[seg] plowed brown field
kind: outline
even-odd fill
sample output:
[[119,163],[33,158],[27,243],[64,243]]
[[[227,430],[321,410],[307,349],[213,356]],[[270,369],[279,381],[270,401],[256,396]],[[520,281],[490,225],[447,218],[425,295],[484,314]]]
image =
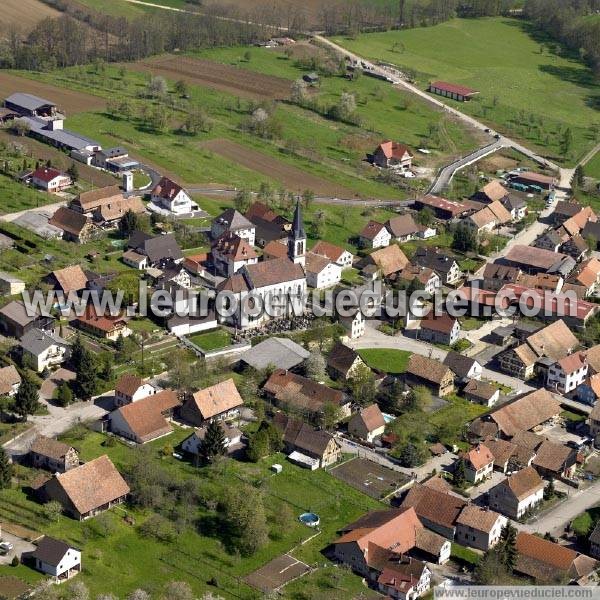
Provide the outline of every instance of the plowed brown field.
[[222,156],[243,167],[253,170],[280,182],[289,190],[299,192],[309,189],[319,196],[349,198],[357,196],[353,191],[345,187],[310,174],[276,159],[268,155],[225,139],[215,139],[202,143],[202,147]]
[[20,29],[29,29],[34,27],[37,23],[46,18],[58,17],[62,14],[54,9],[37,0],[1,0],[0,5],[1,14],[0,25],[12,25],[16,26]]
[[32,94],[46,99],[55,103],[59,109],[67,115],[79,112],[90,111],[100,109],[106,107],[106,101],[99,97],[79,92],[57,87],[52,85],[0,71],[0,100],[2,100],[11,94],[17,92],[22,92]]
[[281,99],[289,97],[291,82],[287,79],[266,75],[211,61],[192,57],[176,56],[163,56],[153,59],[140,61],[130,66],[134,69],[160,76],[173,80],[182,80],[190,84],[208,87],[221,91],[248,98],[269,99]]

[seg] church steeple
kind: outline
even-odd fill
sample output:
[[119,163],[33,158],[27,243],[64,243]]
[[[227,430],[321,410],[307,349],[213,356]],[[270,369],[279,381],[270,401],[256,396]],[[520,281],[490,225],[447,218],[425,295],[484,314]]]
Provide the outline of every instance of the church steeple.
[[305,265],[306,240],[306,235],[304,229],[300,201],[298,200],[295,208],[292,229],[288,241],[288,255],[290,260],[303,266]]

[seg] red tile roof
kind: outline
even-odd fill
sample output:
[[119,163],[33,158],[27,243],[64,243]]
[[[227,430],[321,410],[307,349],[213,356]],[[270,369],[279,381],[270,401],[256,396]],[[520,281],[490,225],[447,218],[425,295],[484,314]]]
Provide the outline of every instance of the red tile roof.
[[33,172],[32,177],[48,183],[54,179],[63,175],[62,172],[56,169],[45,167],[41,167],[43,168],[39,168]]
[[450,93],[454,93],[459,95],[468,96],[473,95],[479,93],[478,91],[464,86],[447,82],[441,81],[435,81],[430,84],[431,88],[441,89]]

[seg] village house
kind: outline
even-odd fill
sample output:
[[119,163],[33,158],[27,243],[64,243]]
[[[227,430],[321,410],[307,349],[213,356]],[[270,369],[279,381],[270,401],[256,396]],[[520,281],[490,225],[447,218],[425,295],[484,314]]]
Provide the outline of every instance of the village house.
[[140,377],[133,374],[123,374],[117,381],[115,385],[115,397],[114,401],[115,407],[120,407],[143,399],[149,396],[156,394],[157,389],[148,382],[146,382]]
[[244,266],[258,263],[258,256],[253,248],[247,241],[231,231],[227,231],[214,241],[211,250],[212,261],[216,274],[225,277],[230,277]]
[[450,368],[456,376],[459,381],[478,380],[482,377],[482,365],[476,360],[454,351],[449,351],[443,361],[443,364]]
[[7,97],[4,102],[4,107],[12,111],[17,114],[24,116],[37,117],[45,119],[51,119],[57,116],[57,107],[55,103],[31,94],[26,93],[16,92]]
[[600,288],[600,260],[595,258],[591,258],[579,264],[575,270],[571,274],[567,280],[567,283],[572,285],[581,286],[584,290],[583,297],[597,295]]
[[183,253],[173,234],[152,236],[142,231],[134,231],[127,242],[127,248],[134,251],[139,255],[147,256],[147,267],[153,267],[160,268],[173,263],[178,264],[183,261]]
[[435,217],[441,220],[448,221],[463,216],[469,212],[469,208],[464,204],[439,197],[431,195],[426,195],[414,201],[414,208],[419,211],[423,210],[427,208],[433,212]]
[[428,91],[435,94],[461,102],[470,101],[475,95],[479,94],[479,92],[468,87],[442,81],[434,81],[429,84]]
[[453,257],[447,255],[435,248],[425,247],[419,246],[412,260],[413,263],[420,266],[429,268],[436,272],[440,278],[442,285],[455,285],[462,277],[462,273],[458,264]]
[[578,401],[588,405],[594,405],[597,400],[600,399],[600,374],[595,374],[586,378],[584,382],[577,387],[575,396]]
[[124,502],[130,491],[129,487],[109,458],[105,455],[63,473],[56,474],[40,488],[41,497],[46,501],[56,500],[61,504],[65,512],[74,519],[82,521]]
[[198,209],[197,205],[182,187],[167,177],[163,176],[150,193],[151,201],[155,205],[176,215],[188,214],[193,212]]
[[212,239],[217,239],[226,232],[231,232],[244,239],[250,246],[254,246],[255,242],[255,236],[256,232],[254,224],[238,211],[232,208],[227,209],[213,220],[211,226],[211,235]]
[[362,247],[374,249],[389,246],[392,236],[384,224],[371,220],[370,220],[361,231],[359,235],[359,240]]
[[346,331],[349,339],[356,339],[364,335],[366,326],[366,320],[361,310],[356,309],[356,311],[349,315],[345,316],[339,316],[339,322],[342,324]]
[[77,198],[70,203],[69,208],[77,212],[79,212],[91,218],[94,213],[104,205],[113,203],[118,201],[123,200],[124,196],[122,191],[117,184],[101,188],[93,189],[79,194]]
[[36,187],[50,193],[57,193],[71,186],[72,182],[71,178],[67,175],[56,169],[48,167],[40,167],[31,174],[31,183]]
[[[203,443],[207,432],[208,426],[204,425],[198,428],[188,437],[182,443],[182,449],[198,458],[201,453]],[[230,453],[239,448],[242,441],[242,432],[236,427],[224,422],[219,422],[219,426],[223,429],[224,443],[227,453]]]
[[476,484],[492,476],[494,459],[492,453],[485,445],[481,443],[461,455],[459,459],[464,461],[466,481]]
[[519,519],[527,512],[534,508],[543,501],[544,485],[543,481],[537,472],[533,467],[528,467],[511,475],[489,490],[489,504],[491,508],[513,519]]
[[475,379],[469,379],[463,390],[463,394],[467,400],[489,407],[493,406],[499,400],[500,390],[496,387],[489,383]]
[[265,247],[267,243],[274,241],[287,240],[292,225],[290,221],[284,217],[276,213],[263,203],[254,201],[244,215],[255,227],[255,244],[261,247]]
[[549,585],[553,583],[567,583],[579,580],[595,571],[598,565],[594,559],[539,536],[521,531],[517,534],[515,547],[517,558],[514,569],[515,572],[529,578],[539,585]]
[[380,276],[384,278],[390,278],[400,272],[408,266],[409,262],[406,256],[397,244],[393,244],[383,248],[376,250],[361,260],[359,264],[364,271],[368,271],[373,270],[375,276]]
[[417,223],[412,215],[408,213],[407,214],[399,215],[388,220],[385,224],[393,239],[399,242],[405,242],[416,239],[428,239],[436,235],[436,229],[432,227],[423,225]]
[[391,555],[386,565],[377,579],[377,589],[387,597],[399,600],[406,600],[419,597],[426,595],[430,588],[432,574],[426,563],[408,556],[402,556],[398,557],[394,554],[390,552]]
[[551,218],[554,225],[558,226],[579,213],[583,210],[583,206],[574,199],[562,200],[556,202],[554,210],[552,213]]
[[289,417],[283,413],[277,412],[273,420],[274,425],[279,428],[283,435],[284,451],[288,456],[289,460],[301,466],[312,470],[329,466],[340,460],[342,456],[342,450],[340,444],[333,435],[326,431],[314,428],[304,422]]
[[127,326],[127,322],[125,318],[119,315],[98,315],[93,304],[88,304],[83,314],[75,318],[74,324],[83,331],[87,332],[99,338],[108,340],[115,341],[120,337],[125,338],[132,334],[132,330]]
[[60,540],[47,536],[43,536],[36,544],[35,550],[23,553],[21,557],[22,562],[30,565],[36,570],[51,578],[56,583],[61,583],[70,579],[74,576],[81,572],[81,551]]
[[63,473],[79,466],[79,457],[78,453],[72,446],[54,439],[39,435],[34,440],[29,450],[29,459],[31,464],[34,468],[47,470],[56,473],[56,472]]
[[36,372],[40,373],[47,369],[58,365],[64,362],[68,356],[68,351],[69,347],[67,342],[52,332],[38,329],[33,329],[28,331],[21,337],[20,346],[23,360],[33,368]]
[[469,504],[463,508],[456,521],[456,529],[455,538],[458,543],[485,551],[495,546],[500,540],[503,527],[507,524],[507,518],[486,507],[480,507],[474,504]]
[[229,419],[238,416],[244,402],[237,389],[233,379],[228,379],[208,387],[200,390],[187,397],[180,411],[182,419],[197,427],[202,426],[205,422],[216,420],[220,421]]
[[[502,473],[506,473],[510,471],[517,471],[526,467],[530,466],[535,455],[535,451],[524,444],[520,445],[514,437],[513,441],[509,441],[501,439],[488,439],[484,441],[494,458],[494,469]],[[530,432],[520,432],[524,434]]]
[[404,171],[411,169],[413,156],[410,150],[406,145],[389,140],[380,143],[373,153],[372,158],[374,164],[382,168],[387,168]]
[[512,218],[510,213],[503,205],[500,201],[495,201],[469,216],[463,222],[474,230],[479,234],[486,232],[491,232],[500,226],[511,222]]
[[511,221],[516,222],[521,221],[528,214],[528,210],[527,203],[525,199],[520,197],[517,197],[511,194],[502,200],[502,204],[509,212],[511,216]]
[[502,353],[499,357],[499,364],[502,371],[523,379],[528,379],[536,375],[536,367],[543,370],[543,365],[537,366],[542,359],[549,359],[554,363],[568,356],[579,346],[579,342],[562,318],[528,336],[523,343]]
[[20,338],[29,331],[36,329],[46,330],[53,328],[54,319],[51,317],[45,317],[41,315],[29,315],[24,303],[19,300],[12,300],[0,309],[0,330],[3,334],[11,337]]
[[494,179],[485,185],[472,196],[471,199],[477,202],[488,204],[499,201],[501,202],[507,198],[510,193],[498,179]]
[[128,151],[120,146],[107,149],[100,149],[94,152],[92,162],[93,166],[116,174],[123,173],[136,168],[140,166],[138,161],[130,157]]
[[519,268],[526,273],[535,274],[542,272],[553,272],[568,275],[575,266],[575,261],[567,255],[544,249],[531,246],[519,245],[513,245],[500,263]]
[[13,397],[17,392],[20,386],[21,381],[21,377],[15,366],[13,364],[0,368],[0,396],[4,396]]
[[136,196],[131,196],[123,199],[118,199],[113,202],[105,203],[93,211],[93,221],[99,224],[106,228],[117,227],[125,215],[130,212],[136,215],[141,215],[145,213],[146,209],[140,197]]
[[534,245],[535,247],[547,250],[553,252],[558,252],[560,248],[563,243],[563,239],[557,230],[548,230],[535,240]]
[[319,421],[326,405],[330,404],[339,409],[339,417],[343,418],[350,415],[351,403],[341,390],[335,390],[323,384],[318,383],[310,379],[283,369],[276,369],[263,385],[263,392],[278,405],[287,410],[297,411],[317,422]]
[[510,182],[511,186],[515,184],[526,187],[528,191],[549,191],[553,189],[557,182],[556,178],[553,176],[545,175],[529,171],[522,171],[511,177]]
[[352,378],[360,366],[366,366],[364,362],[355,350],[338,341],[330,351],[327,357],[327,368],[332,378],[346,380]]
[[[559,275],[553,275],[545,273],[539,273],[535,275],[520,273],[517,279],[515,287],[519,286],[519,287],[557,294],[562,290],[564,282],[563,278]],[[507,284],[504,289],[510,289],[508,286],[513,284]]]
[[375,438],[379,437],[384,433],[386,424],[382,412],[377,404],[370,404],[360,410],[351,417],[348,423],[348,432],[352,435],[371,443]]
[[49,225],[56,227],[63,232],[62,236],[64,240],[76,243],[86,243],[95,238],[98,234],[98,230],[91,218],[85,215],[63,206],[58,208],[48,221]]
[[546,381],[546,385],[549,389],[554,390],[563,394],[567,394],[576,389],[579,385],[583,384],[588,374],[588,364],[584,352],[576,352],[559,360],[549,368]]
[[289,370],[301,367],[310,355],[310,352],[292,340],[286,337],[268,337],[268,338],[242,353],[239,358],[240,363],[244,366],[250,367],[258,371],[262,371],[276,365],[283,369]]
[[593,407],[589,415],[588,420],[588,424],[590,433],[595,439],[600,433],[600,402],[596,402]]
[[451,346],[458,341],[461,330],[459,320],[452,317],[447,313],[436,315],[433,309],[421,319],[419,335],[420,339],[436,344],[442,344]]
[[451,370],[440,362],[417,354],[414,354],[410,357],[405,375],[405,379],[408,384],[412,386],[424,385],[432,390],[435,395],[442,397],[454,392],[454,376]]
[[432,294],[441,286],[441,282],[440,278],[436,272],[429,268],[411,264],[409,263],[407,266],[396,274],[396,280],[402,282],[408,286],[417,286],[413,289],[421,289],[430,294]]
[[172,427],[167,419],[171,417],[175,409],[181,404],[176,393],[171,390],[163,390],[144,398],[124,405],[111,412],[108,416],[109,429],[114,434],[139,444],[143,444],[168,434],[172,432]]
[[5,272],[0,272],[0,294],[9,296],[16,295],[21,293],[25,290],[26,286],[24,281],[13,275]]
[[339,265],[328,258],[322,255],[311,252],[307,252],[305,262],[305,270],[307,286],[317,289],[323,289],[335,285],[341,281],[342,269]]
[[485,420],[492,421],[498,426],[499,433],[505,438],[511,438],[520,431],[529,431],[545,423],[553,421],[560,415],[561,409],[560,404],[547,389],[539,389],[512,400],[491,411],[486,415]]
[[53,285],[53,289],[61,292],[66,296],[73,293],[77,294],[85,289],[88,284],[88,276],[83,270],[80,265],[73,265],[51,272],[46,280]]
[[121,258],[124,264],[138,270],[145,270],[148,266],[148,257],[135,251],[130,249],[124,252]]
[[532,465],[542,477],[549,479],[573,479],[577,465],[577,454],[575,450],[567,446],[557,442],[546,439],[542,441],[538,448],[535,451],[535,455],[533,459]]
[[311,252],[325,257],[343,269],[352,267],[354,257],[348,250],[323,240],[321,240],[316,243]]
[[[385,570],[385,566],[379,564],[380,559],[385,558],[384,565],[390,561],[390,553],[396,555],[397,560],[412,552],[423,552],[440,565],[448,561],[450,553],[450,542],[440,535],[426,529],[412,506],[371,511],[340,530],[341,537],[333,542],[332,553],[334,559],[347,566],[363,577],[372,578]],[[374,575],[371,570],[377,571]]]
[[449,540],[453,540],[455,536],[456,524],[459,515],[467,504],[465,500],[459,496],[451,493],[445,489],[438,489],[434,486],[439,482],[435,477],[424,483],[414,483],[409,490],[401,504],[401,508],[413,507],[424,526]]
[[486,290],[499,291],[504,285],[517,283],[518,278],[521,273],[520,268],[507,266],[495,263],[487,263],[484,268],[483,277],[483,282],[482,287],[486,289]]

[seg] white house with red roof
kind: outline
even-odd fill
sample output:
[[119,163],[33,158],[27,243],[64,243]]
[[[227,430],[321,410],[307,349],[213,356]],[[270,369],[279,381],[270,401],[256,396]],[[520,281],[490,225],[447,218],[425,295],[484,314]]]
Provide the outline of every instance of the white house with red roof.
[[549,389],[558,391],[562,394],[568,393],[584,383],[588,375],[588,363],[584,352],[576,352],[563,358],[555,363],[549,368],[546,385]]
[[402,171],[411,169],[413,156],[409,149],[406,145],[389,140],[381,143],[376,149],[373,154],[373,163],[382,168],[388,168],[397,169]]
[[214,243],[211,252],[212,262],[218,275],[229,277],[238,272],[244,266],[258,263],[258,256],[255,250],[247,241],[231,231],[227,231],[220,236]]
[[377,248],[389,246],[392,236],[385,225],[371,219],[365,226],[359,234],[361,245],[367,248]]
[[475,484],[492,476],[494,459],[492,452],[483,444],[479,444],[463,454],[461,459],[464,460],[466,480]]
[[312,249],[312,252],[326,257],[344,269],[352,266],[354,257],[348,250],[324,240],[319,240]]
[[67,175],[56,169],[48,167],[41,167],[34,171],[31,176],[31,183],[36,187],[50,193],[55,193],[71,186],[72,182],[71,178]]
[[178,184],[166,177],[162,177],[156,186],[151,190],[151,199],[152,203],[175,214],[184,214],[192,212],[198,208],[184,189]]

